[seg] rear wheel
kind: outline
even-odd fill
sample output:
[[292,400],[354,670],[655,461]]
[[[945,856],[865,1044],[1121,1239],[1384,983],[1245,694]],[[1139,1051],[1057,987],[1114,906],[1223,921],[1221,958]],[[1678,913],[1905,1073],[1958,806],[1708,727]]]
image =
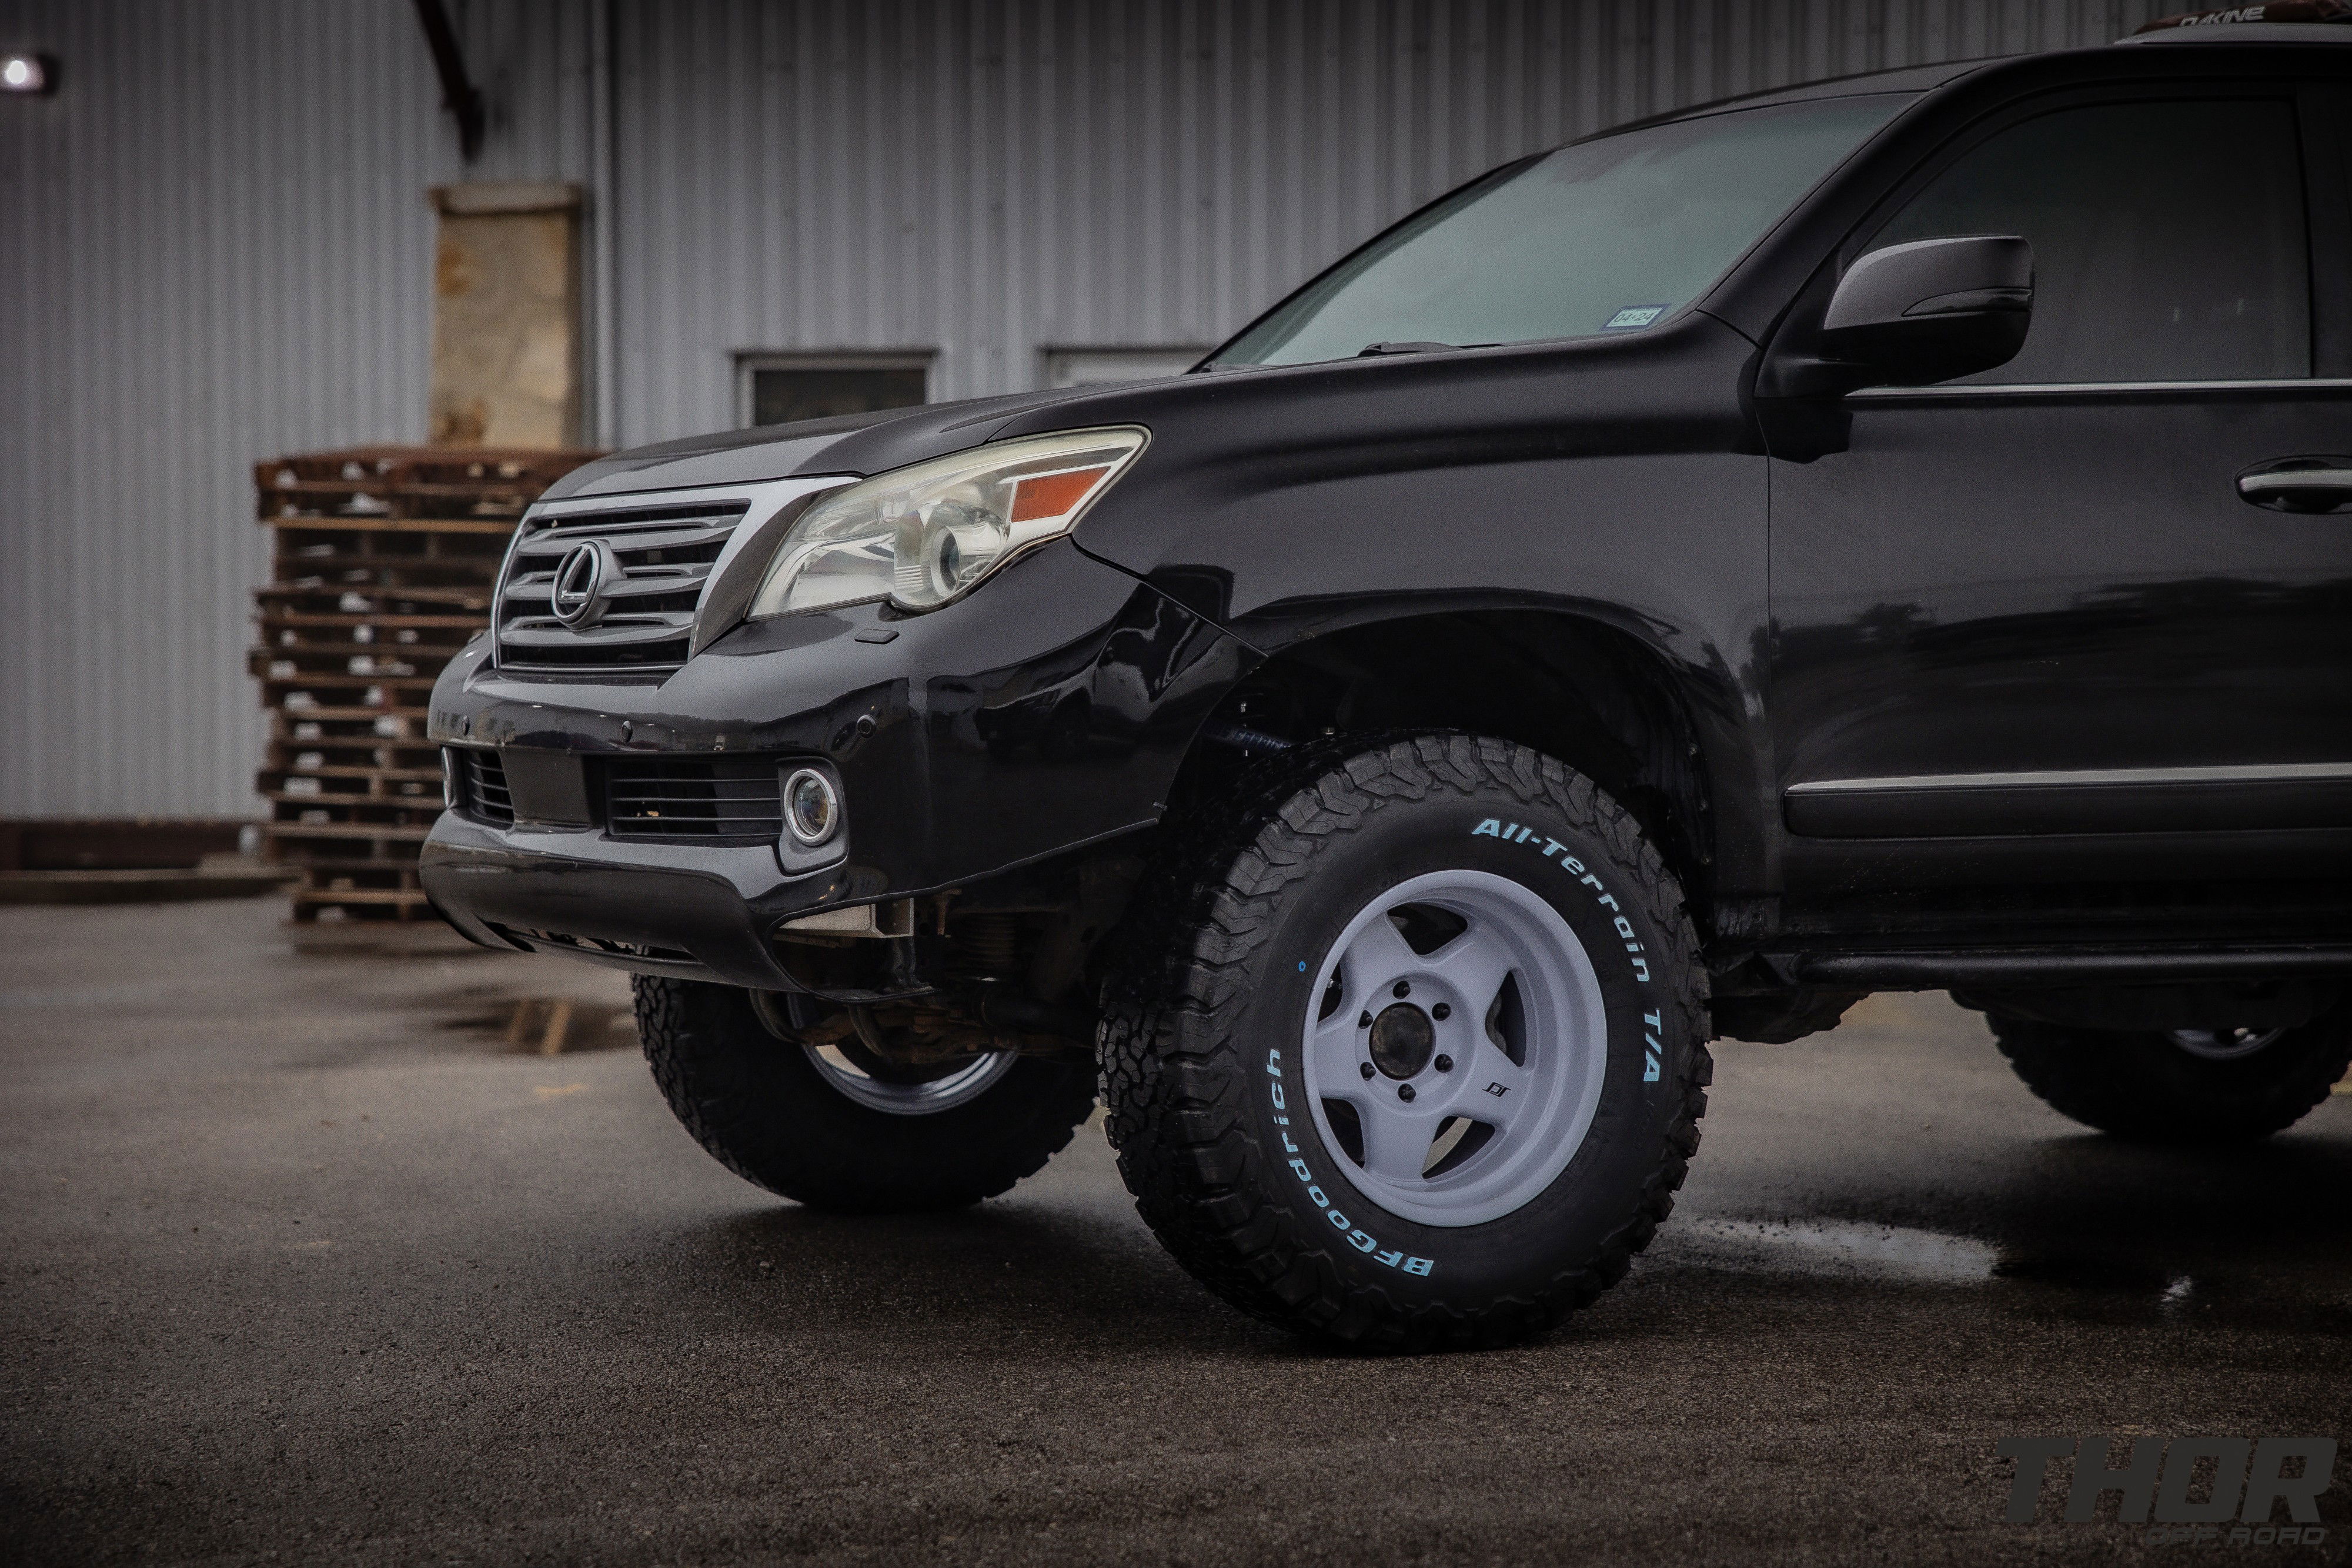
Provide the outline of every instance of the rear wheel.
[[1367,1346],[1413,1349],[1506,1343],[1547,1327],[1614,1282],[1667,1214],[1696,1145],[1708,1073],[1693,935],[1674,881],[1624,810],[1564,765],[1504,742],[1445,735],[1296,765],[1237,801],[1177,830],[1162,888],[1147,898],[1107,1007],[1103,1070],[1113,1141],[1139,1211],[1181,1264],[1229,1301],[1273,1323]]
[[1065,1146],[1095,1102],[1091,1067],[995,1051],[914,1068],[894,1066],[854,1037],[822,1046],[804,1044],[764,1022],[751,992],[719,985],[638,976],[633,982],[639,1030],[653,1074],[675,1114],[708,1152],[746,1180],[812,1206],[846,1211],[882,1212],[956,1207],[1003,1193]]
[[2352,1009],[2342,1008],[2295,1028],[2113,1031],[2053,1024],[1989,1013],[1988,1020],[2000,1050],[2021,1079],[2053,1108],[2086,1125],[2124,1138],[2178,1145],[2254,1139],[2284,1129],[2319,1104],[2352,1063]]

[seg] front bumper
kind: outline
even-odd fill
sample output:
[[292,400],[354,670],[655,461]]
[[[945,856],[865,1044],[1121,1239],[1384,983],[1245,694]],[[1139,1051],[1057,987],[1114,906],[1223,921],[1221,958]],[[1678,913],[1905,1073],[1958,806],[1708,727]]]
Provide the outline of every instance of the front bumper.
[[[768,936],[780,922],[809,909],[807,878],[779,878],[772,852],[762,849],[615,842],[596,828],[495,828],[449,813],[437,823],[424,851],[422,878],[433,904],[467,936],[487,946],[560,953],[613,967],[776,989],[796,988],[776,961]],[[817,903],[833,887],[820,873]]]
[[[973,596],[926,616],[899,616],[877,604],[742,624],[664,679],[557,679],[499,672],[479,643],[446,668],[433,695],[431,737],[441,745],[498,747],[514,790],[512,827],[446,812],[423,850],[421,873],[428,896],[455,926],[484,946],[551,951],[622,968],[783,990],[797,988],[774,956],[773,933],[785,921],[823,909],[939,892],[1156,823],[1193,731],[1255,655],[1170,599],[1059,540],[1013,562]],[[648,756],[769,758],[828,766],[840,781],[846,816],[843,835],[814,856],[757,845],[616,841],[603,828],[594,759]]]

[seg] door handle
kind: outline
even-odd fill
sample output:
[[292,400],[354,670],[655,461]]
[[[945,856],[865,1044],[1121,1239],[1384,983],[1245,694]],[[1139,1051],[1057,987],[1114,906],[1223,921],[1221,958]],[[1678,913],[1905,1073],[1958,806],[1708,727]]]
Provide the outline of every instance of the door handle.
[[2273,510],[2310,515],[2332,513],[2352,506],[2352,456],[2293,456],[2262,464],[2241,473],[2236,481],[2239,494],[2248,503]]

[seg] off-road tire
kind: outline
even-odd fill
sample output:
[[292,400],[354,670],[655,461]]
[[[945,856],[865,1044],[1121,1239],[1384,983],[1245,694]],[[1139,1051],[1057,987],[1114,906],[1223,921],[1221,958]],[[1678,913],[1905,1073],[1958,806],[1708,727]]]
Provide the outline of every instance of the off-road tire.
[[856,1103],[828,1083],[800,1046],[769,1033],[739,988],[643,976],[632,978],[636,1022],[653,1076],[677,1119],[707,1152],[740,1176],[781,1196],[833,1211],[876,1213],[952,1208],[1002,1194],[1067,1145],[1094,1103],[1095,1077],[1088,1065],[1024,1058],[975,1099],[931,1115],[896,1115]]
[[2208,1145],[2259,1139],[2289,1127],[2325,1100],[2352,1063],[2352,1006],[2343,1007],[2284,1034],[2252,1055],[2231,1060],[2204,1060],[2183,1051],[2160,1032],[2095,1030],[1988,1013],[1988,1022],[2002,1054],[2026,1086],[2054,1109],[2082,1124],[2132,1141],[2175,1145]]
[[[1335,745],[1297,751],[1171,830],[1165,855],[1136,901],[1105,996],[1101,1063],[1110,1138],[1141,1216],[1182,1266],[1219,1296],[1267,1323],[1360,1347],[1407,1351],[1505,1344],[1549,1328],[1617,1282],[1667,1216],[1696,1151],[1711,1071],[1696,940],[1678,884],[1629,813],[1585,777],[1520,745],[1463,735],[1425,735],[1349,754]],[[1318,976],[1304,972],[1328,948],[1337,907],[1447,862],[1518,880],[1564,914],[1600,975],[1609,1028],[1601,1106],[1569,1166],[1525,1206],[1487,1223],[1451,1228],[1401,1220],[1364,1196],[1306,1115],[1277,1126],[1268,1051],[1297,1045]],[[1379,1252],[1336,1225],[1343,1203],[1352,1217],[1377,1216]],[[1299,1179],[1284,1140],[1297,1132],[1318,1184]],[[1622,915],[1641,950],[1643,980],[1615,923]],[[1393,1250],[1429,1269],[1419,1275],[1386,1259]]]

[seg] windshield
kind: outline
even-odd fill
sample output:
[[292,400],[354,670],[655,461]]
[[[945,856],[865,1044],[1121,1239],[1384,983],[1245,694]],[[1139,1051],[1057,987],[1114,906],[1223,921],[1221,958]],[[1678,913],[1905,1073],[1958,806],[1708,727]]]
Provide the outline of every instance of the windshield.
[[1293,364],[1355,356],[1375,344],[1467,347],[1644,330],[1706,288],[1804,193],[1916,95],[1874,94],[1739,110],[1596,138],[1496,172],[1398,225],[1276,308],[1212,358],[1212,364]]

